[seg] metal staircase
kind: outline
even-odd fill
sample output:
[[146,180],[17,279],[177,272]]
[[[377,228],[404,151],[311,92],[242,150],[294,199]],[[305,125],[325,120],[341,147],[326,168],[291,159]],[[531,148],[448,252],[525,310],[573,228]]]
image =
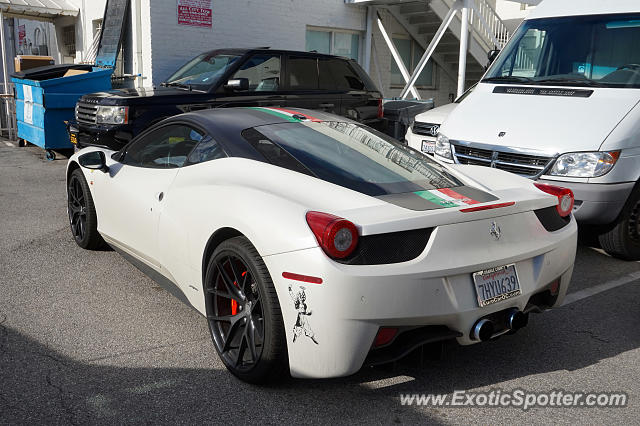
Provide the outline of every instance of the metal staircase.
[[[469,13],[469,25],[470,33],[468,49],[465,84],[467,88],[479,80],[484,72],[484,67],[487,63],[487,53],[491,50],[497,48],[501,49],[508,40],[510,35],[506,27],[494,10],[485,0],[474,0],[475,6]],[[443,20],[453,5],[454,0],[432,0],[409,3],[391,4],[384,6],[415,40],[425,49],[436,33]],[[459,58],[459,51],[461,28],[461,14],[457,13],[448,28],[432,56],[433,60],[448,74],[456,80]]]
[[[432,40],[436,37],[441,26],[453,8],[463,2],[468,6],[468,25],[469,35],[467,39],[468,44],[465,79],[465,89],[477,82],[484,72],[484,66],[488,63],[487,54],[490,50],[504,47],[510,36],[509,31],[495,11],[486,0],[410,0],[345,0],[345,2],[373,6],[380,10],[387,10],[422,47],[425,51]],[[462,18],[464,14],[458,11],[454,16],[432,54],[431,59],[440,66],[442,70],[454,80],[458,80],[458,70],[460,55],[461,32],[463,27]]]

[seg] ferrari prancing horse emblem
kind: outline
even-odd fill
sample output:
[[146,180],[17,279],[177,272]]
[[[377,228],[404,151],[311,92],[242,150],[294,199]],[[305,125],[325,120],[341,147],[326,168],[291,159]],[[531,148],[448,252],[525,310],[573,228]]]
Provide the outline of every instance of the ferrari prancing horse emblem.
[[489,233],[497,240],[499,240],[501,236],[501,230],[499,226],[496,222],[497,221],[492,221],[491,225],[489,229]]

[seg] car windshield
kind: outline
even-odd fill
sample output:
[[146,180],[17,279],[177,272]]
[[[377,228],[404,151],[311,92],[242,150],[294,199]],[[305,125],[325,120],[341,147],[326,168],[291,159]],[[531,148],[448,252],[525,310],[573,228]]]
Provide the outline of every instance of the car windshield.
[[640,14],[560,17],[526,20],[519,28],[503,52],[492,66],[482,81],[496,83],[541,84],[545,85],[640,88]]
[[172,86],[197,86],[210,87],[217,83],[219,79],[241,56],[229,54],[215,54],[207,53],[198,56],[187,63],[183,66],[171,76],[167,80],[164,84]]
[[246,132],[242,133],[270,162],[293,170],[305,172],[324,180],[368,195],[375,196],[461,186],[461,182],[447,172],[443,166],[426,156],[366,127],[350,122],[319,122],[306,121],[298,123],[286,123],[261,126],[252,129],[248,138]]

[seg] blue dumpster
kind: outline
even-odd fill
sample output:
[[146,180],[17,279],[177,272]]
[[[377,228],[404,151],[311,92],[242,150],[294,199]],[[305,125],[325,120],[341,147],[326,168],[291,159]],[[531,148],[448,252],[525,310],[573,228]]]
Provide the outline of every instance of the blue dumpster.
[[[70,141],[66,128],[65,122],[73,119],[77,100],[84,94],[111,89],[111,75],[114,68],[104,68],[90,67],[86,70],[78,66],[63,66],[43,67],[25,71],[19,76],[14,76],[11,80],[15,85],[16,109],[18,137],[23,139],[46,150],[48,159],[52,160],[56,157],[52,149],[69,149],[73,147]],[[76,69],[77,73],[79,67],[82,74],[63,76],[71,69]]]

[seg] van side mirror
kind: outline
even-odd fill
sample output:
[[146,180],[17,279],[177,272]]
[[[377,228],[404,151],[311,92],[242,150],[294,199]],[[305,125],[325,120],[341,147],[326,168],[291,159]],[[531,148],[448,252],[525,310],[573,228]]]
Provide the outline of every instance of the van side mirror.
[[93,151],[88,153],[83,154],[78,157],[78,161],[81,166],[88,169],[95,170],[99,170],[105,173],[110,170],[106,164],[106,158],[104,152],[100,151]]
[[235,78],[227,81],[228,82],[224,85],[225,89],[234,90],[248,90],[249,88],[249,82],[248,78]]
[[488,64],[489,65],[494,61],[500,52],[500,49],[493,49],[488,52],[487,57],[489,61]]

